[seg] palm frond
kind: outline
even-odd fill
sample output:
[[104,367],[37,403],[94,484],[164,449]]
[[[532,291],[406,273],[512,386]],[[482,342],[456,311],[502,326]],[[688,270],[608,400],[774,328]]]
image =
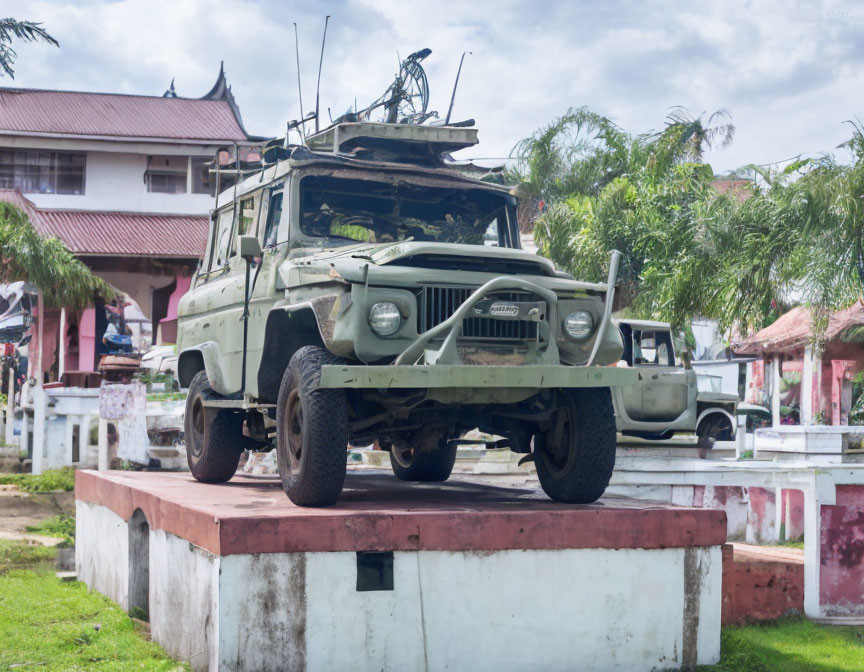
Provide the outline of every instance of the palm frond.
[[92,303],[96,295],[109,300],[114,293],[111,287],[103,280],[95,275],[56,238],[42,238],[22,210],[8,203],[0,203],[0,282],[28,281],[37,286],[44,295],[46,303],[53,307],[63,306],[75,310],[83,309]]
[[18,55],[11,45],[14,39],[26,42],[36,42],[40,41],[59,47],[59,42],[43,28],[41,23],[22,21],[7,17],[0,20],[0,69],[7,74],[10,78],[14,79],[14,70],[13,65]]

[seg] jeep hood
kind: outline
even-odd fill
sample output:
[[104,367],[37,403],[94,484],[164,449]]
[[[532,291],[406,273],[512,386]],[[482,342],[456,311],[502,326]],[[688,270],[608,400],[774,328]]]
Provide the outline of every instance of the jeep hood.
[[361,264],[372,263],[379,266],[389,264],[423,266],[425,260],[438,263],[446,259],[471,259],[532,264],[536,266],[538,275],[555,276],[555,267],[551,261],[541,256],[522,250],[490,246],[412,241],[393,243],[361,244],[321,250],[300,258],[303,264],[320,262],[337,267],[343,266],[352,267]]

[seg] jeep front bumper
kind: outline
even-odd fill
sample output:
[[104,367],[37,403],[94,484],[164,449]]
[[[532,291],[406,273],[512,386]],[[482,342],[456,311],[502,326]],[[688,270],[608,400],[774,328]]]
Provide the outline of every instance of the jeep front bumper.
[[535,389],[548,388],[615,387],[635,384],[638,375],[635,369],[611,367],[576,367],[560,365],[485,366],[437,364],[419,365],[379,365],[375,366],[353,365],[348,366],[326,365],[322,369],[319,386],[323,388],[372,388],[377,389],[400,388],[512,388]]
[[[393,365],[327,365],[322,368],[319,386],[323,388],[367,388],[378,389],[401,388],[428,389],[439,388],[484,389],[493,388],[526,390],[549,388],[610,387],[636,384],[638,372],[632,369],[592,365],[603,334],[610,323],[619,252],[612,252],[604,311],[597,331],[592,352],[584,366],[570,366],[561,364],[554,334],[549,326],[559,324],[558,301],[555,293],[523,278],[505,277],[495,278],[476,290],[443,322],[422,334],[398,356]],[[503,289],[518,289],[533,293],[546,302],[527,304],[508,302],[515,310],[512,314],[488,315],[494,319],[532,319],[546,329],[544,350],[533,362],[508,365],[462,363],[457,343],[462,331],[462,322],[487,295]],[[430,351],[426,348],[436,339],[443,340],[439,349]]]

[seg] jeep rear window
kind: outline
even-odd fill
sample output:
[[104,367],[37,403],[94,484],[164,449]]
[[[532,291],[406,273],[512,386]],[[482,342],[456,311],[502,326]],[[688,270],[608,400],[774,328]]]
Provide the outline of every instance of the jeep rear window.
[[[307,176],[302,180],[300,190],[300,229],[304,235],[315,238],[325,238],[335,244],[349,244],[359,242],[385,243],[406,240],[484,245],[494,244],[511,247],[506,210],[508,205],[505,195],[479,189],[422,186],[405,182],[394,184],[375,181],[346,179],[323,176]],[[515,222],[515,208],[509,217]]]

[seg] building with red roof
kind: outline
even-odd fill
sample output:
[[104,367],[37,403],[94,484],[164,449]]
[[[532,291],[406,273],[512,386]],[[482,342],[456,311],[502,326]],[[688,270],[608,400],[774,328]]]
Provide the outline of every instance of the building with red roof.
[[[94,272],[137,303],[149,322],[140,328],[151,343],[173,342],[178,298],[188,289],[191,276],[205,249],[209,214],[213,207],[216,184],[209,168],[217,151],[262,143],[267,139],[247,132],[222,66],[213,87],[201,98],[178,97],[173,85],[161,96],[135,95],[0,87],[0,199],[22,208],[41,235],[58,238]],[[101,338],[107,325],[99,305],[78,315],[45,314],[43,364],[49,379],[59,378],[65,371],[95,371],[102,348]]]

